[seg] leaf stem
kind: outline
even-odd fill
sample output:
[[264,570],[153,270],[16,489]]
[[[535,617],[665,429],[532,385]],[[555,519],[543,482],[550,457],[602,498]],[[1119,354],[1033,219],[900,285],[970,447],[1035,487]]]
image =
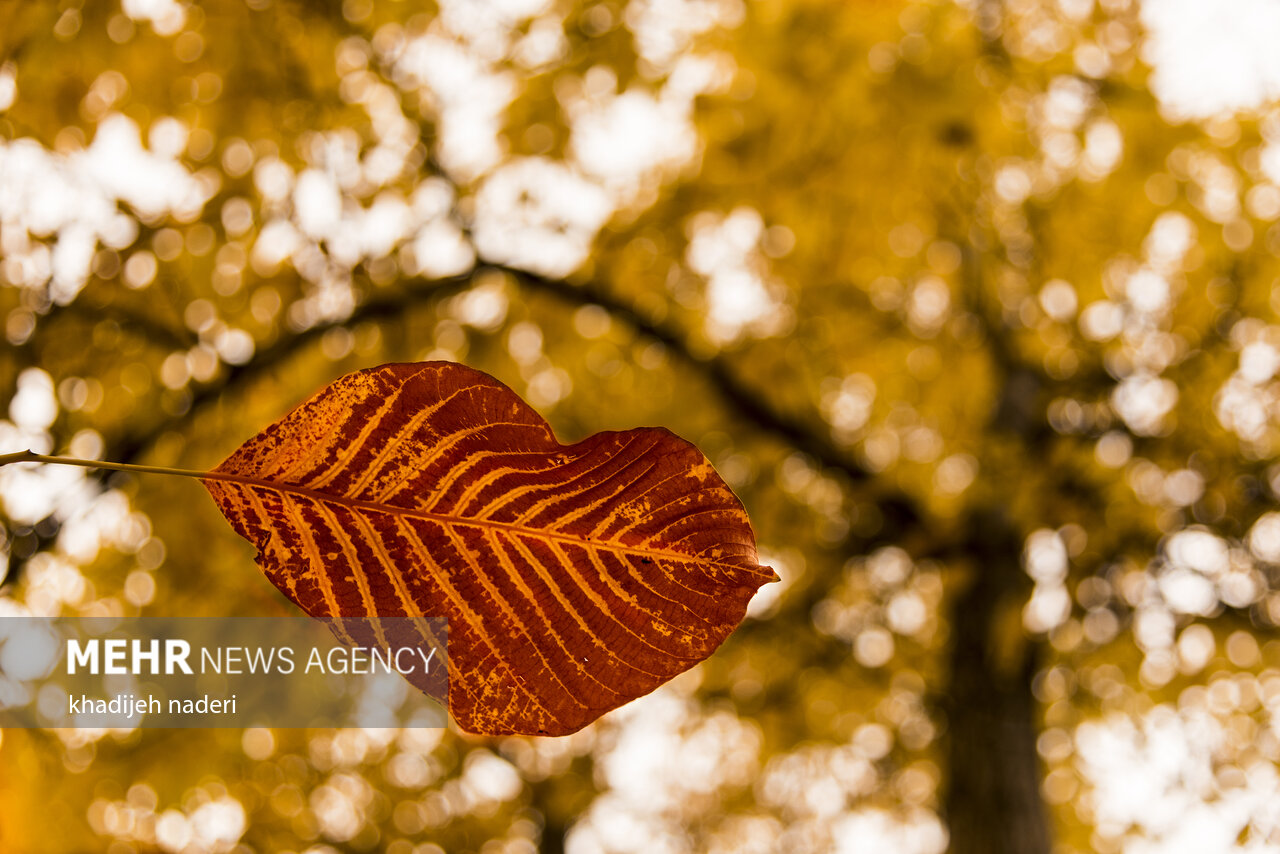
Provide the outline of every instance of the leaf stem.
[[31,462],[130,472],[160,474],[206,479],[210,474],[206,472],[155,466],[150,466],[44,455],[28,451],[0,455],[0,466],[16,463]]

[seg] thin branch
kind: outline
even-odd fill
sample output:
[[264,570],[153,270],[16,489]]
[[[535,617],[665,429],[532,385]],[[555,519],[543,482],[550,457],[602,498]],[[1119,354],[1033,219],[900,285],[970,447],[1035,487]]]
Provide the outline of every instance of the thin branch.
[[[272,345],[260,351],[247,363],[231,367],[216,379],[194,391],[189,412],[210,405],[231,391],[250,382],[263,371],[286,362],[335,328],[345,328],[367,321],[384,320],[401,316],[410,308],[443,298],[465,289],[471,282],[477,271],[466,274],[432,281],[421,286],[394,293],[378,294],[362,303],[346,318],[310,328],[278,340]],[[191,416],[186,413],[166,418],[113,447],[112,456],[127,462],[140,458],[163,435],[179,426]]]
[[[171,350],[189,349],[199,343],[199,338],[184,327],[174,328],[132,308],[114,301],[99,305],[83,305],[77,300],[60,307],[61,311],[57,313],[91,323],[103,320],[115,321],[125,331],[136,334],[145,341],[165,346]],[[52,319],[51,315],[46,318],[46,322]]]
[[[494,265],[526,288],[575,305],[597,304],[638,333],[656,340],[707,381],[730,407],[761,431],[771,434],[814,459],[824,467],[841,473],[863,490],[862,500],[874,503],[880,510],[882,521],[878,532],[859,544],[864,548],[878,542],[903,541],[925,530],[929,523],[929,514],[918,499],[877,477],[857,461],[848,450],[837,445],[825,429],[815,429],[813,419],[778,407],[768,391],[751,387],[723,355],[701,357],[690,345],[688,335],[672,324],[652,318],[599,283],[592,281],[576,284],[515,268]],[[954,544],[945,551],[952,553],[965,548],[964,544]]]
[[[334,328],[398,317],[411,309],[463,291],[477,276],[493,269],[507,274],[523,288],[574,305],[598,304],[637,333],[661,343],[669,352],[700,374],[735,412],[762,431],[775,436],[862,487],[878,486],[881,482],[803,416],[778,408],[767,394],[745,382],[724,356],[703,357],[694,352],[687,335],[672,324],[653,319],[599,283],[578,284],[503,265],[480,265],[466,274],[445,279],[412,281],[399,292],[376,296],[361,304],[350,317],[283,338],[244,365],[235,366],[194,393],[191,410],[203,408],[250,381],[265,370],[289,360]],[[878,489],[873,499],[881,506],[886,522],[882,536],[902,537],[919,528],[928,516],[915,498],[892,488]],[[113,447],[111,456],[125,462],[137,460],[163,435],[181,425],[190,415],[169,416]]]
[[0,466],[28,462],[130,472],[169,475],[201,479],[209,478],[210,472],[165,467],[130,464],[96,460],[88,460],[68,457],[41,455],[28,450],[26,451],[0,455]]
[[640,334],[658,341],[680,359],[700,372],[731,406],[761,429],[777,436],[818,461],[825,467],[840,471],[855,483],[868,483],[874,476],[841,448],[801,417],[774,406],[767,395],[745,383],[723,356],[704,357],[694,352],[685,334],[674,325],[651,318],[594,281],[578,285],[515,268],[498,265],[496,269],[502,270],[527,289],[552,296],[563,302],[579,305],[596,304]]

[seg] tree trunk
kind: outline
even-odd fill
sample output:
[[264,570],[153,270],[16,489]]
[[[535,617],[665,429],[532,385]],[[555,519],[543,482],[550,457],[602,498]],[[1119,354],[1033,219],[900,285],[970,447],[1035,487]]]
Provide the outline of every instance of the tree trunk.
[[1021,540],[1002,513],[989,513],[972,521],[972,557],[978,564],[970,587],[955,598],[950,623],[952,632],[951,683],[944,705],[949,727],[949,764],[945,808],[951,839],[950,854],[1048,854],[1051,844],[1040,787],[1041,775],[1037,751],[1036,704],[1030,687],[1037,668],[1037,647],[1021,630],[1021,609],[1030,585],[1019,564]]

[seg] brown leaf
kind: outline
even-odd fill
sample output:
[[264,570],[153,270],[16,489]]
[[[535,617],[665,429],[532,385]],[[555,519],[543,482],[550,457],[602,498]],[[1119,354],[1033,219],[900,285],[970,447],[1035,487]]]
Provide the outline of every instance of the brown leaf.
[[482,372],[449,362],[386,365],[344,376],[250,440],[212,472],[204,484],[238,533],[258,546],[258,562],[275,585],[312,617],[448,617],[449,709],[462,729],[483,734],[568,734],[654,688],[709,656],[739,623],[755,590],[777,576],[758,562],[754,536],[742,505],[697,449],[661,427],[599,433],[570,446],[560,445],[545,420],[508,388]]

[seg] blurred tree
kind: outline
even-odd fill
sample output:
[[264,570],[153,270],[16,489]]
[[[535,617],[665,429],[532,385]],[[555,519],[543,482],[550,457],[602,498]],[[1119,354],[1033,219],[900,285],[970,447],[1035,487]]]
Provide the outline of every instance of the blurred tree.
[[[657,422],[697,442],[744,500],[782,583],[761,591],[746,625],[692,674],[565,740],[481,739],[433,731],[5,731],[0,746],[0,840],[12,851],[141,850],[752,851],[1063,852],[1174,844],[1280,846],[1280,574],[1276,258],[1280,245],[1280,114],[1261,97],[1209,106],[1179,98],[1163,19],[1127,0],[820,3],[807,0],[637,0],[576,5],[530,0],[307,4],[277,0],[19,3],[0,2],[0,302],[6,338],[0,385],[11,397],[0,446],[196,468],[210,465],[326,381],[355,368],[392,360],[458,359],[497,375],[544,412],[563,438]],[[0,470],[8,564],[4,612],[232,614],[288,612],[196,484],[12,467]]]

